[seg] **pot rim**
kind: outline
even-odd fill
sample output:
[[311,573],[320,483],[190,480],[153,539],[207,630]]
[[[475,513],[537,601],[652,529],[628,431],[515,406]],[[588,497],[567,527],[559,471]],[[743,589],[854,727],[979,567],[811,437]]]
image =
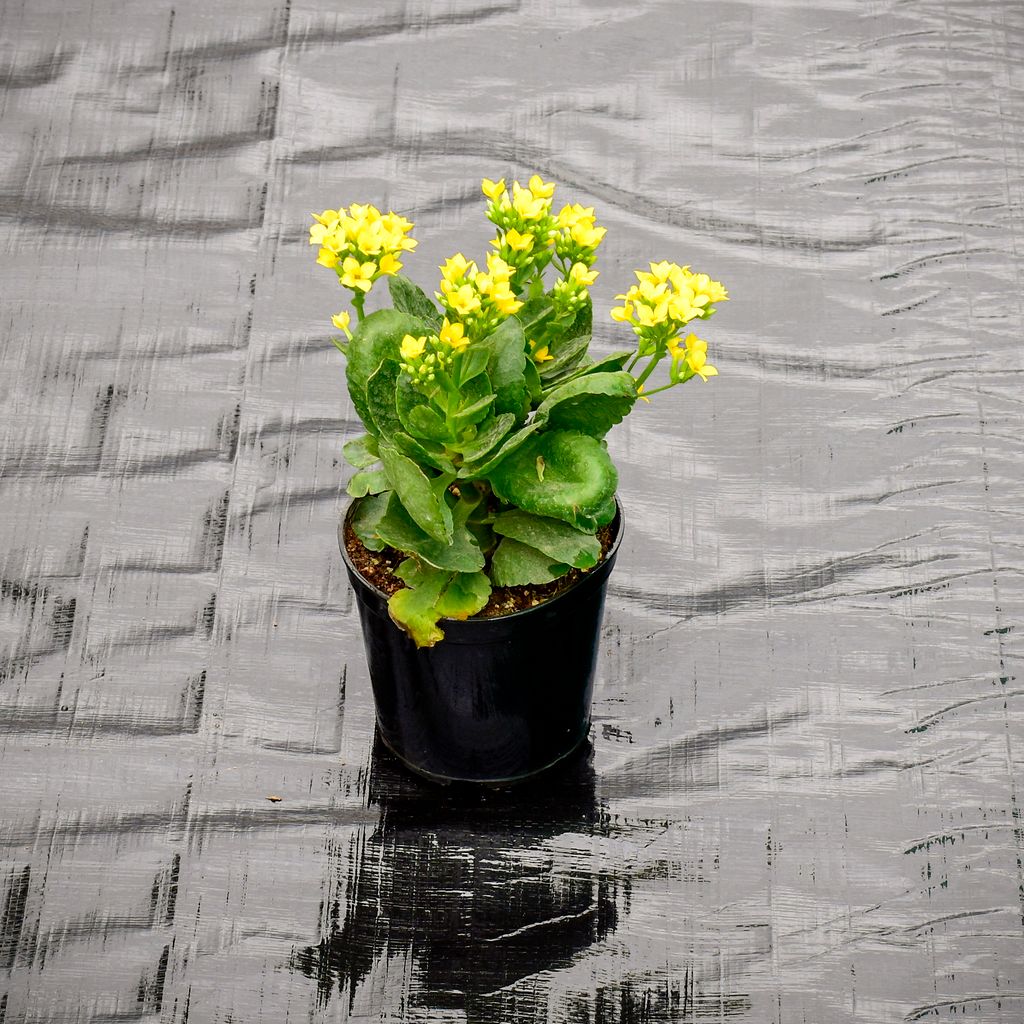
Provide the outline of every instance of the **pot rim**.
[[[614,528],[614,536],[605,556],[598,565],[584,572],[578,580],[554,596],[530,607],[502,615],[462,619],[442,618],[438,622],[444,625],[446,638],[454,638],[449,630],[453,630],[457,633],[463,628],[497,627],[524,617],[551,609],[564,599],[574,594],[587,585],[599,585],[613,568],[624,533],[625,518],[621,502],[615,494],[616,513],[610,525]],[[338,531],[339,547],[351,580],[358,580],[365,590],[376,597],[383,607],[383,614],[387,616],[388,595],[361,574],[349,556],[345,542],[345,528],[360,498],[353,498],[340,521]]]

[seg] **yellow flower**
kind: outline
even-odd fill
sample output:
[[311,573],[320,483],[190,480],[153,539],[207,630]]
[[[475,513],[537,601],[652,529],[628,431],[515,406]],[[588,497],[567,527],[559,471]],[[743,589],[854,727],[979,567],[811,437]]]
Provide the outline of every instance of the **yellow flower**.
[[513,274],[512,268],[498,253],[489,253],[487,257],[487,266],[489,275],[497,282],[508,282]]
[[448,302],[455,311],[463,316],[473,313],[480,308],[480,300],[471,284],[466,284],[449,292],[447,296]]
[[323,246],[319,251],[317,263],[328,268],[332,268],[336,266],[339,259],[338,254]]
[[529,181],[529,189],[533,196],[544,199],[550,199],[553,195],[556,186],[555,183],[545,183],[539,175],[533,174]]
[[466,275],[471,267],[475,273],[475,264],[469,261],[468,262],[460,251],[448,259],[445,264],[440,267],[442,278],[448,282],[452,282]]
[[469,345],[469,338],[465,337],[463,324],[457,322],[451,324],[446,317],[439,332],[439,339],[450,347],[456,351],[460,351]]
[[645,388],[645,384],[639,384],[637,387],[637,394],[640,399],[649,404],[650,404],[650,399],[644,394]]
[[593,285],[599,272],[588,268],[585,264],[578,262],[573,264],[569,274],[569,280],[570,280],[581,286],[588,286]]
[[513,250],[519,252],[528,252],[533,247],[534,241],[533,235],[529,234],[520,234],[517,230],[513,228],[506,233],[504,241]]
[[512,205],[516,212],[526,221],[539,220],[543,217],[547,210],[548,204],[543,198],[535,197],[530,189],[523,189],[518,182],[514,182],[513,197]]
[[[610,309],[610,315],[612,319],[621,322],[631,322],[632,316],[632,308],[631,303],[627,302],[622,306]],[[624,296],[617,296],[621,298]]]
[[377,267],[376,263],[372,262],[360,263],[358,259],[350,256],[345,258],[343,265],[343,273],[341,277],[341,282],[344,286],[366,292],[370,290]]
[[331,321],[334,327],[347,333],[351,319],[350,315],[347,311],[343,311],[332,316]]
[[419,357],[423,352],[426,345],[426,337],[416,337],[406,334],[401,342],[400,353],[403,359],[407,362]]
[[497,182],[484,178],[481,185],[483,193],[488,199],[496,202],[505,190],[505,182],[503,178]]
[[[685,338],[685,361],[694,374],[706,382],[709,377],[718,375],[717,369],[706,362],[707,343],[692,333]],[[677,345],[676,352],[680,351]]]
[[570,228],[570,235],[575,243],[584,248],[593,248],[600,244],[606,232],[606,228],[586,224],[582,221],[579,221]]
[[584,207],[579,204],[572,204],[563,207],[556,220],[556,226],[561,229],[571,228],[578,223],[583,222],[592,226],[594,221],[594,207]]
[[389,252],[382,256],[379,262],[379,270],[382,275],[392,275],[396,274],[401,270],[403,265],[400,261],[394,254]]
[[547,361],[551,361],[554,357],[549,354],[549,347],[545,345],[536,349],[536,342],[532,341],[530,343],[532,357],[535,363],[539,364]]

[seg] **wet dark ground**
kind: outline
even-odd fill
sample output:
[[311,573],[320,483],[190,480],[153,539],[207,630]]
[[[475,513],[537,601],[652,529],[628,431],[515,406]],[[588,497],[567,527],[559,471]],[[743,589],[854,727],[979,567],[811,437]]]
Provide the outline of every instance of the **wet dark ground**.
[[[0,1023],[403,1021],[818,1024],[1024,1020],[1024,680],[1022,293],[1024,6],[1012,0],[769,2],[382,3],[70,4],[7,0],[0,24]],[[427,287],[449,253],[486,247],[478,179],[540,171],[610,226],[594,297],[603,310],[648,257],[688,262],[726,281],[734,297],[705,332],[722,376],[643,407],[612,436],[629,528],[608,595],[591,749],[549,782],[505,797],[443,793],[410,780],[374,746],[372,708],[356,615],[334,538],[344,499],[340,444],[356,431],[327,321],[340,296],[305,244],[309,211],[362,199],[409,214],[423,242],[407,270]],[[596,346],[619,348],[609,320]]]

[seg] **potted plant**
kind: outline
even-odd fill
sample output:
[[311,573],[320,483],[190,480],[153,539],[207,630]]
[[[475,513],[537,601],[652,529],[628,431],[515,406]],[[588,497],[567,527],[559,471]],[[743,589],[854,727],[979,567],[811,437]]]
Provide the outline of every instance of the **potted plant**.
[[[406,218],[360,204],[315,214],[309,242],[318,246],[318,263],[335,272],[354,309],[334,315],[351,401],[367,432],[344,445],[345,458],[356,468],[347,488],[354,501],[340,527],[341,549],[357,596],[381,738],[405,763],[428,778],[508,783],[537,773],[569,754],[586,736],[604,592],[623,531],[616,472],[604,436],[643,399],[716,372],[690,323],[708,319],[728,296],[719,282],[671,262],[652,263],[621,296],[610,317],[631,328],[630,346],[597,359],[589,358],[595,256],[607,230],[596,224],[593,208],[569,203],[554,213],[554,185],[534,175],[526,186],[483,180],[487,216],[497,232],[481,265],[457,253],[444,263],[434,300],[401,273],[403,257],[417,246]],[[366,314],[365,297],[385,277],[393,306]]]

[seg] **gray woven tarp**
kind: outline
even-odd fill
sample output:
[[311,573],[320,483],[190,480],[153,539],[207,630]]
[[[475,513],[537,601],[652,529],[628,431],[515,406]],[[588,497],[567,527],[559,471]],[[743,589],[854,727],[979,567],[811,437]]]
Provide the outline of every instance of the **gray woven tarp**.
[[[1024,6],[1013,0],[487,2],[75,4],[6,0],[0,20],[0,1023],[398,1021],[821,1024],[1024,1020],[1024,766],[1021,263]],[[538,172],[610,228],[599,259],[597,351],[619,348],[607,310],[649,258],[687,263],[724,281],[733,296],[705,331],[720,377],[660,396],[611,434],[628,529],[609,593],[589,753],[538,789],[471,801],[414,782],[374,747],[372,706],[359,628],[335,541],[346,476],[339,447],[358,431],[328,321],[344,297],[307,245],[308,211],[360,200],[409,215],[422,242],[406,271],[429,290],[445,256],[487,248],[479,180]]]

